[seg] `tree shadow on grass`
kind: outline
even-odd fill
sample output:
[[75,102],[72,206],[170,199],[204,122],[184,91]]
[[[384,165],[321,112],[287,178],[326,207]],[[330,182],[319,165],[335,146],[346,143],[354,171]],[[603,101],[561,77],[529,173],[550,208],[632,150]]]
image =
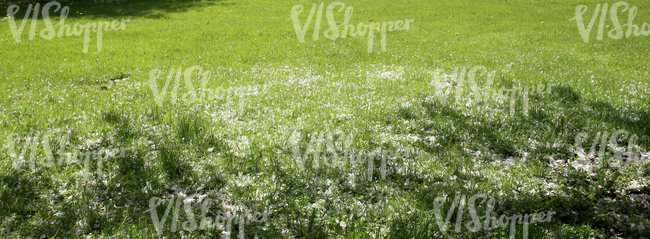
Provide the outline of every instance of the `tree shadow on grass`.
[[[570,162],[577,156],[571,151],[575,143],[575,136],[583,131],[592,136],[600,132],[622,129],[639,136],[637,145],[647,149],[650,144],[647,137],[650,133],[650,114],[644,109],[621,110],[610,103],[601,101],[585,102],[570,86],[560,85],[549,96],[531,98],[528,114],[517,113],[506,118],[490,118],[466,113],[461,109],[436,101],[421,100],[427,114],[418,115],[419,109],[402,108],[396,111],[394,116],[387,116],[385,123],[399,130],[399,123],[405,119],[421,122],[414,132],[420,138],[414,146],[437,156],[453,154],[462,158],[474,158],[485,161],[527,158],[526,162],[514,162],[544,168],[546,173],[542,175],[529,175],[545,183],[560,185],[556,195],[532,195],[515,198],[506,196],[500,210],[507,215],[534,210],[553,210],[557,212],[555,222],[561,222],[551,226],[564,225],[575,231],[560,237],[570,237],[587,226],[587,231],[598,230],[611,236],[615,234],[638,237],[650,235],[650,226],[643,230],[629,229],[631,224],[643,222],[644,203],[637,198],[648,198],[650,191],[648,185],[625,194],[625,184],[630,183],[622,175],[622,171],[608,164],[590,173],[580,170],[575,170],[567,164],[562,169],[548,164],[549,157]],[[424,227],[436,222],[430,214],[413,215],[403,221],[397,220],[392,226],[395,237],[409,237],[423,235],[430,232],[419,230],[404,230],[415,224]],[[436,192],[420,188],[416,197],[426,208],[431,209]],[[459,189],[450,186],[437,189],[452,195]],[[469,234],[461,233],[462,237],[475,237],[489,234],[480,232]],[[486,179],[471,177],[465,180],[474,183]],[[462,230],[466,231],[465,224],[472,218],[463,218]],[[428,137],[436,138],[434,143],[423,141]],[[507,237],[507,228],[497,234]],[[458,163],[448,163],[452,167],[464,167]],[[521,110],[521,103],[517,102],[516,108]],[[619,140],[623,145],[628,140]],[[478,156],[473,152],[482,152]],[[455,223],[455,215],[451,221]]]
[[[39,188],[35,180],[30,180],[26,172],[22,171],[13,170],[13,168],[9,168],[0,175],[0,184],[3,185],[3,190],[0,190],[0,217],[4,218],[9,217],[14,213],[18,215],[18,217],[23,217],[36,212],[37,208],[33,207],[27,207],[31,204],[36,204],[41,201],[38,196]],[[44,177],[38,183],[47,187],[51,185],[51,182],[48,177]]]
[[[574,90],[567,86],[558,86],[550,96],[530,98],[527,115],[522,112],[523,104],[520,99],[515,102],[516,114],[502,118],[489,119],[480,115],[467,114],[439,101],[428,101],[422,100],[422,107],[426,109],[426,115],[419,119],[415,110],[406,108],[399,109],[395,116],[387,116],[386,124],[395,124],[402,119],[409,119],[421,122],[419,129],[414,132],[423,138],[429,136],[435,137],[437,145],[426,144],[421,140],[417,142],[418,147],[430,153],[439,154],[464,147],[473,150],[481,150],[485,149],[503,159],[510,157],[524,157],[524,154],[532,154],[527,157],[540,159],[549,155],[561,158],[568,158],[572,156],[569,148],[575,144],[575,137],[578,133],[587,132],[590,136],[602,131],[615,131],[611,129],[622,129],[639,135],[640,139],[636,144],[648,148],[650,144],[644,135],[650,135],[650,114],[642,110],[630,111],[624,114],[618,109],[609,103],[600,101],[592,102],[584,102]],[[530,143],[529,139],[536,140],[541,147],[536,147]],[[554,147],[545,147],[549,145]]]
[[[210,7],[225,7],[240,4],[232,0],[161,0],[127,1],[93,2],[58,0],[62,7],[69,6],[69,10],[68,19],[81,18],[85,19],[92,18],[129,19],[135,17],[142,17],[154,19],[167,18],[169,14],[184,12],[195,10],[199,12],[210,9]],[[20,7],[16,17],[18,19],[23,19],[24,15],[29,4],[35,5],[40,4],[41,8],[38,19],[42,19],[42,7],[50,1],[4,1],[0,0],[0,6],[18,5]],[[50,17],[59,18],[61,11],[54,12],[57,6],[53,6],[49,11]]]

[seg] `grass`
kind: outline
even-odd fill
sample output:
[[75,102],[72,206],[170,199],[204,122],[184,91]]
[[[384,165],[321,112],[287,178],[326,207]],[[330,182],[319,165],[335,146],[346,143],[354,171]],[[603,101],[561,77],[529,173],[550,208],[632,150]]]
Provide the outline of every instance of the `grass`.
[[[96,35],[91,33],[88,53],[83,53],[83,36],[28,40],[26,31],[20,44],[14,40],[6,20],[0,23],[0,140],[14,135],[18,155],[23,148],[26,162],[34,155],[34,168],[27,163],[15,171],[8,140],[0,154],[0,227],[5,238],[146,238],[159,237],[150,214],[150,198],[161,198],[156,212],[162,216],[169,202],[183,196],[184,204],[173,205],[161,236],[167,238],[209,238],[242,235],[236,223],[228,235],[226,226],[201,230],[181,230],[188,217],[183,205],[189,205],[198,224],[202,199],[218,201],[208,208],[208,216],[244,215],[269,210],[269,220],[245,224],[245,238],[508,238],[510,227],[472,232],[463,226],[473,218],[465,209],[460,232],[455,231],[456,214],[452,215],[447,235],[443,235],[433,213],[435,198],[447,196],[442,211],[445,218],[455,195],[471,196],[480,193],[496,200],[494,211],[498,216],[557,211],[550,222],[529,226],[529,238],[649,238],[650,232],[648,217],[650,166],[647,153],[650,143],[647,56],[649,52],[647,37],[595,40],[585,44],[573,19],[576,5],[588,5],[587,19],[599,1],[490,0],[486,1],[344,1],[345,6],[353,6],[352,24],[415,19],[409,30],[388,32],[387,51],[382,51],[376,38],[373,52],[368,53],[366,36],[313,40],[311,25],[302,44],[298,40],[291,19],[291,8],[298,3],[306,7],[300,18],[302,24],[315,1],[265,1],[261,0],[187,1],[61,2],[70,8],[67,24],[131,19],[124,30],[104,32],[101,52],[97,50]],[[575,167],[580,162],[574,137],[586,132],[585,152],[598,132],[621,130],[639,136],[635,143],[646,158],[626,167],[615,164],[612,149],[605,144],[595,160],[607,161],[602,168]],[[201,75],[190,77],[199,95],[223,87],[219,98],[204,97],[193,103],[172,100],[173,80],[162,105],[158,105],[149,81],[152,69],[164,72],[155,81],[161,90],[171,69],[184,71],[194,65],[212,73],[203,89]],[[511,99],[489,92],[551,83],[558,84],[550,93],[529,97],[527,113],[522,98],[516,98],[512,114]],[[453,70],[483,65],[495,74],[491,86],[486,75],[477,76],[479,91],[471,91]],[[124,157],[103,154],[89,163],[71,155],[115,150],[128,147]],[[627,1],[640,9],[634,23],[650,22],[649,2]],[[180,78],[177,98],[190,95],[184,76]],[[55,165],[47,167],[48,147],[54,152]],[[177,232],[170,229],[175,211],[179,214]],[[440,97],[441,88],[450,93],[445,104]],[[523,237],[522,225],[516,225],[516,238]],[[26,7],[23,2],[17,18],[22,19]],[[266,90],[245,90],[263,84]],[[617,146],[627,146],[629,141],[621,138]],[[478,215],[482,216],[487,208],[479,206]],[[45,27],[39,16],[38,32]],[[58,23],[58,14],[52,14],[53,22]],[[328,28],[324,17],[321,31]],[[334,16],[343,20],[343,11]],[[341,160],[331,163],[334,154]]]

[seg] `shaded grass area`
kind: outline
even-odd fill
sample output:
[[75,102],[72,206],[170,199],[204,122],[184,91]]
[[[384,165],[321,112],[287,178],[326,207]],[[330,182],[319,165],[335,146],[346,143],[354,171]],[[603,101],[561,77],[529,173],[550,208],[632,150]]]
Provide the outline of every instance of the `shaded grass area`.
[[[474,158],[485,163],[506,158],[514,158],[526,168],[525,175],[546,183],[553,183],[561,187],[535,194],[526,193],[531,187],[517,181],[511,182],[505,187],[494,189],[483,188],[481,183],[496,179],[483,176],[469,176],[466,172],[476,171],[470,165],[476,161],[447,161],[444,166],[463,183],[479,184],[478,190],[450,187],[428,189],[420,187],[415,198],[421,199],[423,210],[433,208],[433,200],[442,193],[449,195],[462,193],[468,196],[478,193],[505,193],[504,201],[496,211],[500,214],[504,213],[509,215],[534,211],[557,210],[558,230],[551,238],[572,238],[577,235],[605,237],[606,232],[617,231],[622,236],[649,236],[646,230],[630,230],[629,225],[649,224],[643,212],[648,205],[634,200],[630,195],[646,197],[649,186],[625,190],[630,179],[650,176],[647,159],[640,168],[611,166],[615,159],[591,173],[573,169],[567,165],[561,166],[553,165],[556,159],[575,160],[576,155],[570,150],[576,146],[573,136],[585,131],[592,135],[604,130],[624,129],[639,135],[647,135],[648,116],[647,109],[622,113],[610,104],[601,101],[585,103],[570,86],[563,85],[556,89],[552,95],[533,100],[528,117],[518,112],[514,117],[495,121],[486,120],[480,115],[470,116],[439,102],[424,103],[422,108],[429,110],[421,118],[413,116],[418,114],[402,108],[397,115],[426,122],[416,127],[422,129],[415,132],[423,136],[434,136],[441,141],[439,145],[432,146],[420,141],[417,147],[443,158]],[[397,231],[392,234],[398,238],[423,237],[433,237],[429,229],[435,222],[432,213],[413,215],[395,223],[395,229],[410,228]],[[498,233],[459,234],[458,237],[473,236],[508,236]],[[636,142],[644,148],[648,147],[648,136]],[[543,230],[529,234],[536,238],[544,236]],[[627,115],[641,116],[633,120]],[[468,216],[463,222],[472,221]],[[413,220],[421,223],[413,226]]]
[[[224,6],[238,4],[235,2],[228,2],[224,0],[172,0],[154,1],[150,0],[140,1],[121,1],[115,0],[83,1],[61,0],[56,2],[60,3],[62,7],[67,6],[74,10],[67,17],[72,19],[84,17],[84,19],[138,17],[144,17],[156,19],[167,17],[168,14],[185,12],[213,5],[220,5]],[[22,19],[26,13],[25,9],[30,5],[35,7],[37,3],[42,8],[51,1],[0,1],[0,6],[16,5],[20,7],[17,15],[18,19]],[[58,19],[61,12],[51,12],[52,17]],[[42,19],[41,15],[38,19]]]
[[[419,103],[369,114],[395,135],[415,135],[421,139],[411,143],[417,153],[389,159],[387,176],[381,177],[381,159],[375,158],[372,166],[365,158],[359,165],[352,165],[352,159],[343,156],[341,167],[334,168],[307,163],[305,171],[297,170],[286,140],[253,142],[248,147],[250,154],[241,155],[245,148],[232,148],[215,129],[221,124],[199,110],[182,107],[158,108],[152,100],[148,106],[136,111],[120,109],[107,110],[95,117],[105,126],[94,126],[104,132],[98,147],[117,145],[132,145],[136,148],[128,157],[108,160],[103,183],[97,175],[90,181],[75,173],[82,169],[83,165],[14,171],[7,167],[3,173],[3,202],[26,202],[7,204],[2,218],[13,218],[12,232],[22,235],[70,236],[83,234],[106,235],[154,235],[146,199],[183,193],[215,196],[228,187],[230,197],[243,200],[262,187],[236,183],[231,180],[240,177],[253,177],[276,186],[267,197],[250,201],[284,205],[275,211],[275,220],[272,224],[247,225],[247,229],[267,238],[281,236],[283,228],[290,228],[292,235],[309,238],[324,238],[334,234],[356,237],[387,236],[395,238],[426,237],[442,237],[432,211],[434,198],[444,195],[472,195],[479,192],[499,200],[495,212],[501,216],[554,210],[558,213],[552,223],[531,227],[529,236],[549,238],[583,236],[605,237],[612,229],[621,235],[646,236],[645,232],[626,229],[630,223],[648,223],[642,215],[645,205],[629,199],[629,195],[648,195],[648,186],[625,191],[631,181],[648,175],[648,162],[640,168],[619,168],[608,165],[591,173],[574,169],[567,164],[576,157],[572,150],[574,136],[583,130],[591,134],[603,130],[624,129],[640,135],[645,134],[645,110],[630,111],[626,114],[642,116],[635,120],[624,117],[612,105],[602,102],[586,102],[569,85],[561,85],[550,95],[531,99],[528,115],[518,112],[510,116],[506,104],[485,103],[467,106],[463,101],[445,104],[427,99],[426,90],[414,102]],[[349,150],[355,152],[369,152],[378,147],[397,150],[392,144],[381,143],[367,126],[354,133]],[[63,180],[78,187],[73,201],[64,193],[54,198],[39,198],[40,194],[58,186],[52,180]],[[449,231],[450,235],[461,237],[475,236],[504,237],[509,235],[509,228],[471,233],[463,229],[461,233]],[[378,209],[366,212],[336,205],[351,205],[356,201]],[[313,129],[305,129],[303,141],[310,141],[306,136],[328,129],[313,121]],[[190,232],[197,236],[215,236],[219,229]],[[54,222],[53,226],[27,226],[35,220]],[[241,110],[237,117],[262,120],[264,115],[249,116]],[[83,144],[81,132],[72,135],[72,144]],[[334,198],[321,193],[338,184]],[[497,111],[497,116],[487,116],[480,109],[486,107]],[[53,203],[58,206],[57,212],[74,217],[59,216],[46,206]],[[648,137],[641,137],[637,144],[643,148],[648,148]],[[550,160],[563,160],[567,163],[551,166]],[[335,221],[349,217],[345,228]],[[144,125],[168,129],[147,131]],[[367,180],[369,167],[375,170],[371,180]],[[437,145],[424,139],[430,136],[436,137]],[[74,226],[79,220],[87,223],[84,227]],[[180,237],[166,229],[165,236]],[[630,216],[621,226],[621,215]],[[127,229],[123,225],[143,225],[135,228]],[[466,213],[462,222],[472,221]],[[85,209],[89,205],[96,205],[94,210]],[[387,231],[376,230],[382,224]],[[517,102],[516,109],[522,109],[521,102]],[[84,214],[74,213],[82,207]],[[514,163],[504,162],[509,158],[514,159]],[[403,124],[405,119],[415,124]],[[645,170],[640,176],[637,169]],[[8,165],[10,157],[3,160]],[[522,230],[517,228],[518,238]]]

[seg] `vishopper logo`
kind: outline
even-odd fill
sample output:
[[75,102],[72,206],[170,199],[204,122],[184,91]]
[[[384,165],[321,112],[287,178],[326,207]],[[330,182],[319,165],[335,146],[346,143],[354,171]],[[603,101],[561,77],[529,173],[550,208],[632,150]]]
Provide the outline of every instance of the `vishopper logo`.
[[[466,67],[457,67],[450,72],[446,72],[438,70],[434,72],[432,84],[436,87],[436,91],[435,95],[440,102],[445,106],[450,103],[450,95],[455,95],[454,99],[459,102],[464,97],[466,92],[473,92],[473,100],[478,101],[488,101],[493,95],[489,93],[484,95],[484,92],[491,92],[491,86],[497,71],[488,71],[487,67],[481,66],[474,66],[468,72]],[[480,85],[479,78],[480,75],[485,75],[484,83]]]
[[[66,152],[66,149],[69,145],[69,133],[59,129],[52,129],[45,132],[37,131],[24,136],[16,133],[8,134],[6,142],[6,147],[9,155],[12,160],[14,170],[21,170],[26,163],[28,168],[35,169],[40,166],[50,168],[56,166],[72,165],[73,164],[83,165],[84,170],[83,175],[88,179],[92,173],[91,170],[95,166],[97,178],[102,178],[104,174],[102,161],[112,158],[123,158],[127,157],[126,152],[128,148],[110,149],[98,149],[83,151]],[[39,144],[42,145],[39,150]],[[59,146],[55,148],[52,146]]]
[[[212,77],[212,72],[203,69],[202,67],[196,65],[188,68],[183,71],[182,67],[177,68],[172,67],[167,74],[166,80],[163,86],[159,88],[157,80],[162,77],[163,71],[159,69],[154,69],[150,71],[150,75],[149,84],[154,96],[157,105],[162,107],[167,94],[170,93],[170,102],[175,105],[179,99],[188,104],[192,104],[196,102],[220,100],[224,99],[230,102],[235,98],[239,98],[240,107],[244,102],[244,98],[266,93],[270,86],[269,84],[226,88],[220,87],[209,87],[208,84]],[[184,92],[179,92],[182,79],[185,83]],[[199,85],[193,81],[201,79],[200,88],[194,88]],[[168,90],[172,83],[170,92]]]
[[[405,19],[405,21],[398,20],[394,22],[373,22],[368,24],[360,23],[356,26],[356,32],[354,24],[350,24],[353,12],[353,7],[349,6],[345,9],[345,4],[339,1],[335,1],[328,5],[326,9],[326,14],[327,22],[330,28],[324,32],[324,37],[333,40],[340,38],[345,38],[349,36],[353,37],[358,36],[364,36],[367,32],[368,36],[368,52],[372,53],[374,42],[374,31],[381,31],[381,45],[382,51],[386,51],[387,39],[387,31],[402,30],[409,30],[410,24],[415,21],[412,19]],[[303,12],[304,8],[302,5],[293,5],[291,12],[291,18],[298,38],[301,43],[305,43],[304,39],[312,20],[314,20],[314,28],[312,38],[315,42],[320,38],[320,32],[321,20],[323,16],[324,2],[319,5],[313,4],[309,15],[302,26],[298,16]],[[338,12],[345,10],[345,14],[342,23],[337,22],[334,18],[334,12],[338,6]],[[313,19],[315,12],[317,14],[315,20]],[[342,32],[339,25],[342,25]]]
[[[577,6],[575,10],[575,17],[571,19],[576,21],[580,35],[585,43],[588,43],[590,39],[590,33],[600,13],[599,25],[596,39],[602,41],[605,28],[609,29],[610,29],[608,22],[606,23],[608,12],[611,20],[612,27],[607,33],[607,36],[613,39],[621,39],[624,35],[627,39],[633,35],[636,36],[650,36],[650,24],[644,22],[641,26],[634,24],[634,18],[636,17],[638,9],[635,5],[631,7],[627,2],[621,1],[620,2],[614,3],[608,11],[608,4],[609,3],[604,3],[601,9],[601,4],[597,4],[592,15],[591,19],[586,27],[582,16],[587,12],[589,6],[583,5]],[[627,11],[627,23],[622,25],[619,21],[619,11],[622,13]],[[627,27],[624,32],[623,27]]]
[[[263,212],[247,213],[241,216],[233,215],[218,215],[209,211],[213,200],[205,199],[200,203],[200,221],[197,222],[192,205],[194,199],[190,197],[186,198],[184,194],[173,195],[168,201],[164,214],[160,218],[157,209],[158,205],[163,204],[163,199],[158,197],[154,197],[149,200],[149,211],[157,233],[160,237],[164,231],[164,227],[170,212],[173,207],[173,213],[170,231],[173,232],[180,231],[179,226],[179,222],[181,211],[183,211],[187,220],[180,224],[181,228],[186,231],[205,230],[220,229],[226,231],[226,238],[230,238],[233,222],[239,225],[239,229],[238,238],[245,238],[245,223],[251,223],[262,222],[264,223],[269,222],[269,211],[271,207]],[[207,214],[216,215],[214,219]]]
[[379,171],[381,179],[385,179],[387,175],[391,170],[387,167],[387,160],[408,160],[416,155],[415,149],[411,148],[407,148],[396,150],[389,150],[380,148],[370,151],[356,150],[351,147],[355,140],[352,135],[345,135],[341,132],[336,131],[330,132],[314,132],[310,134],[303,134],[295,130],[290,137],[289,141],[291,150],[298,169],[302,171],[309,165],[314,169],[325,167],[342,169],[347,164],[350,166],[367,166],[367,181],[372,181],[375,170],[375,160],[380,160]]
[[[51,39],[55,36],[61,38],[65,31],[65,36],[79,36],[84,34],[84,41],[83,52],[87,53],[88,51],[90,32],[96,32],[97,36],[97,47],[99,53],[102,48],[103,32],[111,30],[124,30],[130,19],[115,20],[111,22],[106,21],[102,22],[89,22],[84,25],[77,23],[72,26],[64,24],[70,10],[68,6],[61,8],[61,4],[55,1],[51,1],[43,6],[42,16],[46,28],[40,32],[40,36],[45,39]],[[36,29],[40,8],[40,3],[36,3],[34,7],[31,3],[27,8],[26,13],[19,28],[16,24],[15,15],[19,12],[20,7],[16,5],[9,6],[7,10],[7,16],[2,21],[8,20],[11,31],[16,42],[20,43],[22,39],[22,35],[25,25],[31,21],[31,26],[29,36],[29,40],[34,40],[36,35]],[[59,24],[56,25],[59,29],[58,33],[56,32],[49,15],[51,7],[55,7],[54,12],[61,10]],[[34,11],[31,19],[30,16],[32,10]]]
[[[605,162],[604,158],[606,155],[606,151],[609,145],[609,150],[611,153],[611,158],[619,160],[619,164],[622,165],[642,159],[642,157],[639,151],[640,148],[636,144],[639,137],[635,134],[630,135],[628,130],[615,130],[611,134],[607,131],[597,132],[592,142],[589,152],[588,154],[583,147],[583,143],[586,143],[590,138],[588,134],[583,131],[575,136],[576,148],[576,153],[582,160],[598,158],[598,167],[603,167]],[[618,147],[618,141],[628,140],[627,148],[623,147]],[[599,143],[600,145],[597,152],[596,150]]]
[[509,114],[513,117],[516,111],[516,101],[521,98],[523,115],[528,115],[530,99],[531,96],[547,96],[551,94],[552,90],[557,84],[553,83],[524,86],[520,86],[509,89],[503,87],[497,90],[491,88],[497,71],[488,71],[487,67],[478,65],[473,67],[468,71],[466,67],[457,67],[453,70],[449,72],[440,71],[440,70],[434,72],[432,85],[436,88],[435,96],[437,100],[445,106],[449,105],[451,101],[460,102],[464,100],[469,100],[473,102],[486,102],[490,100],[503,100],[508,102]]
[[[447,235],[450,227],[450,221],[457,206],[458,207],[455,225],[455,232],[461,232],[462,228],[462,221],[466,206],[472,220],[463,225],[471,232],[477,232],[482,229],[487,231],[501,227],[505,229],[510,225],[510,238],[514,238],[516,234],[516,224],[523,225],[523,239],[528,238],[529,224],[533,224],[546,222],[550,222],[555,211],[542,212],[523,215],[519,214],[508,216],[494,213],[495,200],[482,194],[475,194],[469,198],[468,202],[466,195],[456,195],[443,222],[442,210],[447,198],[445,197],[437,197],[434,201],[434,211],[436,223],[443,235]],[[485,212],[484,216],[478,216],[476,200],[480,198],[482,199],[478,206],[487,202],[484,207]]]

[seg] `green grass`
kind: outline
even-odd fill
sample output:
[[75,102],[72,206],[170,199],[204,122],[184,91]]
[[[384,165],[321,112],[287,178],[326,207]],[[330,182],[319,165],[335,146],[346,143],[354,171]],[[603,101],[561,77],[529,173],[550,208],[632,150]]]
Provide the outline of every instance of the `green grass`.
[[[0,230],[6,238],[158,237],[149,210],[150,198],[162,198],[157,215],[162,215],[170,200],[181,194],[190,199],[196,221],[201,213],[199,201],[207,198],[220,202],[209,207],[208,216],[254,213],[269,209],[269,221],[245,224],[245,238],[508,238],[511,228],[471,232],[463,225],[473,220],[465,208],[462,231],[455,232],[456,215],[452,216],[447,236],[440,233],[433,210],[436,197],[483,194],[496,200],[495,211],[499,216],[556,211],[551,221],[530,226],[528,238],[648,238],[650,234],[648,215],[650,171],[649,159],[622,168],[613,163],[609,147],[599,159],[608,160],[604,167],[590,170],[576,169],[575,137],[583,131],[590,136],[583,146],[587,152],[596,133],[623,129],[638,136],[637,144],[644,155],[650,147],[648,37],[595,40],[596,22],[590,43],[583,42],[573,17],[577,5],[588,5],[587,22],[599,1],[488,0],[484,1],[344,1],[354,8],[351,24],[414,19],[409,30],[388,32],[387,51],[382,51],[376,38],[373,52],[368,53],[366,36],[312,40],[313,24],[300,44],[291,19],[291,8],[298,3],[306,7],[299,18],[303,24],[315,1],[273,1],[251,0],[196,1],[164,0],[89,3],[85,1],[71,2],[67,24],[131,19],[124,30],[104,32],[102,49],[98,52],[95,33],[91,33],[88,53],[83,53],[83,36],[28,40],[29,23],[19,44],[14,40],[7,20],[0,22],[0,140],[14,134],[18,149],[36,140],[33,169],[26,163],[17,171],[6,141],[0,155]],[[199,94],[223,87],[221,97],[171,103],[170,91],[159,106],[150,85],[150,72],[156,68],[163,72],[156,82],[161,90],[171,69],[185,70],[195,65],[212,73],[203,89],[201,76],[193,76],[193,85]],[[65,154],[114,151],[128,147],[124,157],[103,154],[100,164],[78,161],[46,166],[46,142],[54,152],[61,148],[62,135],[70,135]],[[510,114],[510,99],[492,94],[482,101],[473,100],[494,90],[557,83],[551,93],[530,97],[526,115],[521,97],[515,101],[515,112]],[[471,92],[450,71],[482,65],[495,74],[491,86],[484,75],[477,78],[480,91]],[[165,238],[212,238],[222,236],[225,228],[171,232],[172,212],[185,209],[173,206],[162,233]],[[640,8],[634,23],[650,22],[650,3],[630,0],[629,4]],[[319,144],[320,156],[336,154],[341,158],[339,165],[314,164]],[[446,104],[438,97],[441,87],[460,93],[450,95]],[[190,93],[182,76],[177,97]],[[303,169],[296,161],[294,151],[306,156]],[[185,212],[180,212],[179,229],[187,219]],[[442,211],[445,217],[452,201],[447,200]],[[523,237],[521,224],[516,226],[517,239]],[[55,162],[63,162],[65,155],[54,154]],[[320,33],[329,28],[324,15]],[[23,2],[17,19],[22,19],[26,7]],[[233,225],[231,237],[239,235],[239,227]],[[37,32],[45,27],[39,16]],[[264,84],[265,90],[247,90]],[[628,146],[628,140],[620,140],[618,146]],[[342,23],[343,11],[334,15]],[[59,13],[51,14],[56,25]],[[53,128],[57,133],[44,137]]]

